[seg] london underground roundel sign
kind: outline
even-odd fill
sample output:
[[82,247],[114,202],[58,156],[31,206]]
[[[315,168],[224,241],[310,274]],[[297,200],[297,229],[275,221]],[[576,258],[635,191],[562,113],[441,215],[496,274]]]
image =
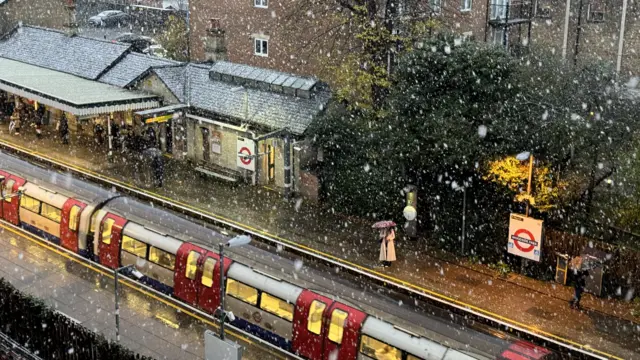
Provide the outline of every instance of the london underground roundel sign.
[[508,252],[534,261],[540,261],[543,231],[543,221],[517,214],[511,214],[510,221],[508,243]]

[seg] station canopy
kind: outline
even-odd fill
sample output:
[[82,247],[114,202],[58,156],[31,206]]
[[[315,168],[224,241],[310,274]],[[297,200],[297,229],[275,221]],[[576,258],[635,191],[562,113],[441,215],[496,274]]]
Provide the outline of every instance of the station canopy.
[[158,96],[128,90],[64,73],[0,57],[0,89],[8,92],[64,111],[79,116],[85,116],[132,110],[134,111],[158,107],[160,103]]

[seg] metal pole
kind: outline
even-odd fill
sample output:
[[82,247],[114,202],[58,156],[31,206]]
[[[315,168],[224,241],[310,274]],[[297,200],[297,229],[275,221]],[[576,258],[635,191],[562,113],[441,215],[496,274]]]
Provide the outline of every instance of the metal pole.
[[[533,163],[534,159],[533,155],[530,155],[529,164],[529,171],[528,182],[527,193],[530,198],[531,196],[531,187],[532,183],[533,167]],[[526,204],[526,211],[524,215],[529,216],[529,207],[530,201],[529,198]]]
[[563,60],[566,60],[567,47],[568,43],[568,34],[570,15],[571,0],[566,0],[565,22],[564,25],[564,33],[562,51],[562,56]]
[[462,254],[463,256],[465,253],[465,242],[466,214],[466,186],[464,186],[463,189],[463,199],[462,220],[462,242],[461,246]]
[[578,65],[577,64],[578,59],[578,55],[580,40],[582,21],[583,0],[580,0],[579,4],[578,19],[578,23],[577,27],[576,38],[574,56],[574,66]]
[[619,74],[621,67],[622,57],[624,38],[624,34],[626,22],[626,14],[628,2],[628,0],[623,0],[623,4],[621,22],[620,30],[618,51],[616,67],[616,74]]
[[511,1],[507,0],[506,5],[503,34],[503,45],[507,50],[508,46],[508,33],[509,29],[508,24],[509,13],[510,7],[509,9],[510,2]]
[[108,157],[109,161],[112,161],[113,153],[112,149],[113,145],[112,139],[111,122],[111,114],[110,116],[109,114],[107,123],[108,129],[108,147],[109,145]]
[[116,331],[116,342],[120,342],[120,332],[119,305],[118,284],[118,277],[120,269],[116,269],[115,272],[114,276],[115,280],[115,309]]
[[224,269],[224,253],[223,255],[224,248],[224,244],[221,243],[219,246],[220,270],[220,320],[221,318],[220,325],[220,339],[223,340],[225,339],[224,334],[224,326],[226,314],[224,309],[225,303],[224,305],[225,292]]
[[292,185],[291,176],[291,140],[289,134],[285,134],[284,141],[284,198],[289,199],[291,195],[291,189]]

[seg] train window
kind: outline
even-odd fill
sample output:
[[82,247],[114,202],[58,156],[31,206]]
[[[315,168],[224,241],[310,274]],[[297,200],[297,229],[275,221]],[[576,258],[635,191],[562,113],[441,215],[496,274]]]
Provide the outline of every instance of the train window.
[[[13,179],[8,179],[10,180],[6,180],[3,189],[3,196],[7,196],[12,195],[13,191],[13,188],[15,184],[15,180]],[[12,201],[12,197],[6,197],[5,200],[6,202],[10,202]]]
[[323,313],[326,308],[326,304],[317,300],[311,302],[308,318],[308,323],[307,327],[309,331],[313,333],[318,335],[321,333],[322,317]]
[[160,249],[156,248],[152,246],[149,252],[149,260],[159,265],[174,271],[175,265],[175,255],[169,253]]
[[408,354],[407,359],[408,360],[424,360],[421,358],[419,358],[410,354]]
[[123,250],[142,258],[146,258],[147,250],[147,244],[125,235],[124,237],[123,235],[122,250]]
[[102,232],[102,242],[108,245],[111,243],[112,228],[115,223],[115,219],[108,218],[104,220]]
[[98,211],[95,211],[92,215],[90,221],[90,233],[95,233],[96,222],[98,213]]
[[[398,349],[394,347],[370,337],[363,334],[360,347],[360,352],[365,355],[371,358],[378,360],[402,360],[402,352]],[[407,359],[411,359],[411,355],[410,357]],[[414,360],[418,360],[415,357]]]
[[21,196],[20,206],[23,208],[36,213],[39,213],[40,207],[40,201],[25,195]]
[[61,218],[61,210],[53,206],[46,203],[42,203],[41,214],[43,216],[49,219],[58,223],[60,222]]
[[328,337],[330,340],[338,344],[341,344],[344,332],[344,328],[348,314],[347,312],[337,309],[335,309],[332,314]]
[[208,256],[204,264],[202,279],[201,281],[204,286],[211,287],[213,283],[213,278],[214,274],[213,273],[215,268],[216,260]]
[[280,317],[291,322],[293,318],[293,305],[285,301],[271,295],[263,292],[261,296],[260,308],[264,310]]
[[69,230],[73,231],[77,231],[78,229],[80,217],[80,213],[81,209],[79,205],[75,205],[70,208],[69,222]]
[[239,282],[230,278],[227,279],[226,294],[241,300],[252,305],[256,305],[258,298],[258,291],[254,288]]
[[185,275],[188,279],[195,280],[197,271],[197,263],[200,256],[200,254],[199,253],[195,251],[191,251],[188,256],[187,261],[185,272]]

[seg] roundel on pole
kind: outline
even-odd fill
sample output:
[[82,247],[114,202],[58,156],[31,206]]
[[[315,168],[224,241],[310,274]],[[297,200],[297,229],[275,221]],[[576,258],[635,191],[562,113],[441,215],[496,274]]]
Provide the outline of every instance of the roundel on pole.
[[540,261],[543,236],[543,221],[517,214],[511,214],[509,226],[508,251],[511,254],[517,255],[524,258],[536,261]]
[[255,171],[256,156],[255,143],[252,139],[238,137],[236,150],[237,156],[237,160],[236,164],[238,168],[247,169],[245,170]]

